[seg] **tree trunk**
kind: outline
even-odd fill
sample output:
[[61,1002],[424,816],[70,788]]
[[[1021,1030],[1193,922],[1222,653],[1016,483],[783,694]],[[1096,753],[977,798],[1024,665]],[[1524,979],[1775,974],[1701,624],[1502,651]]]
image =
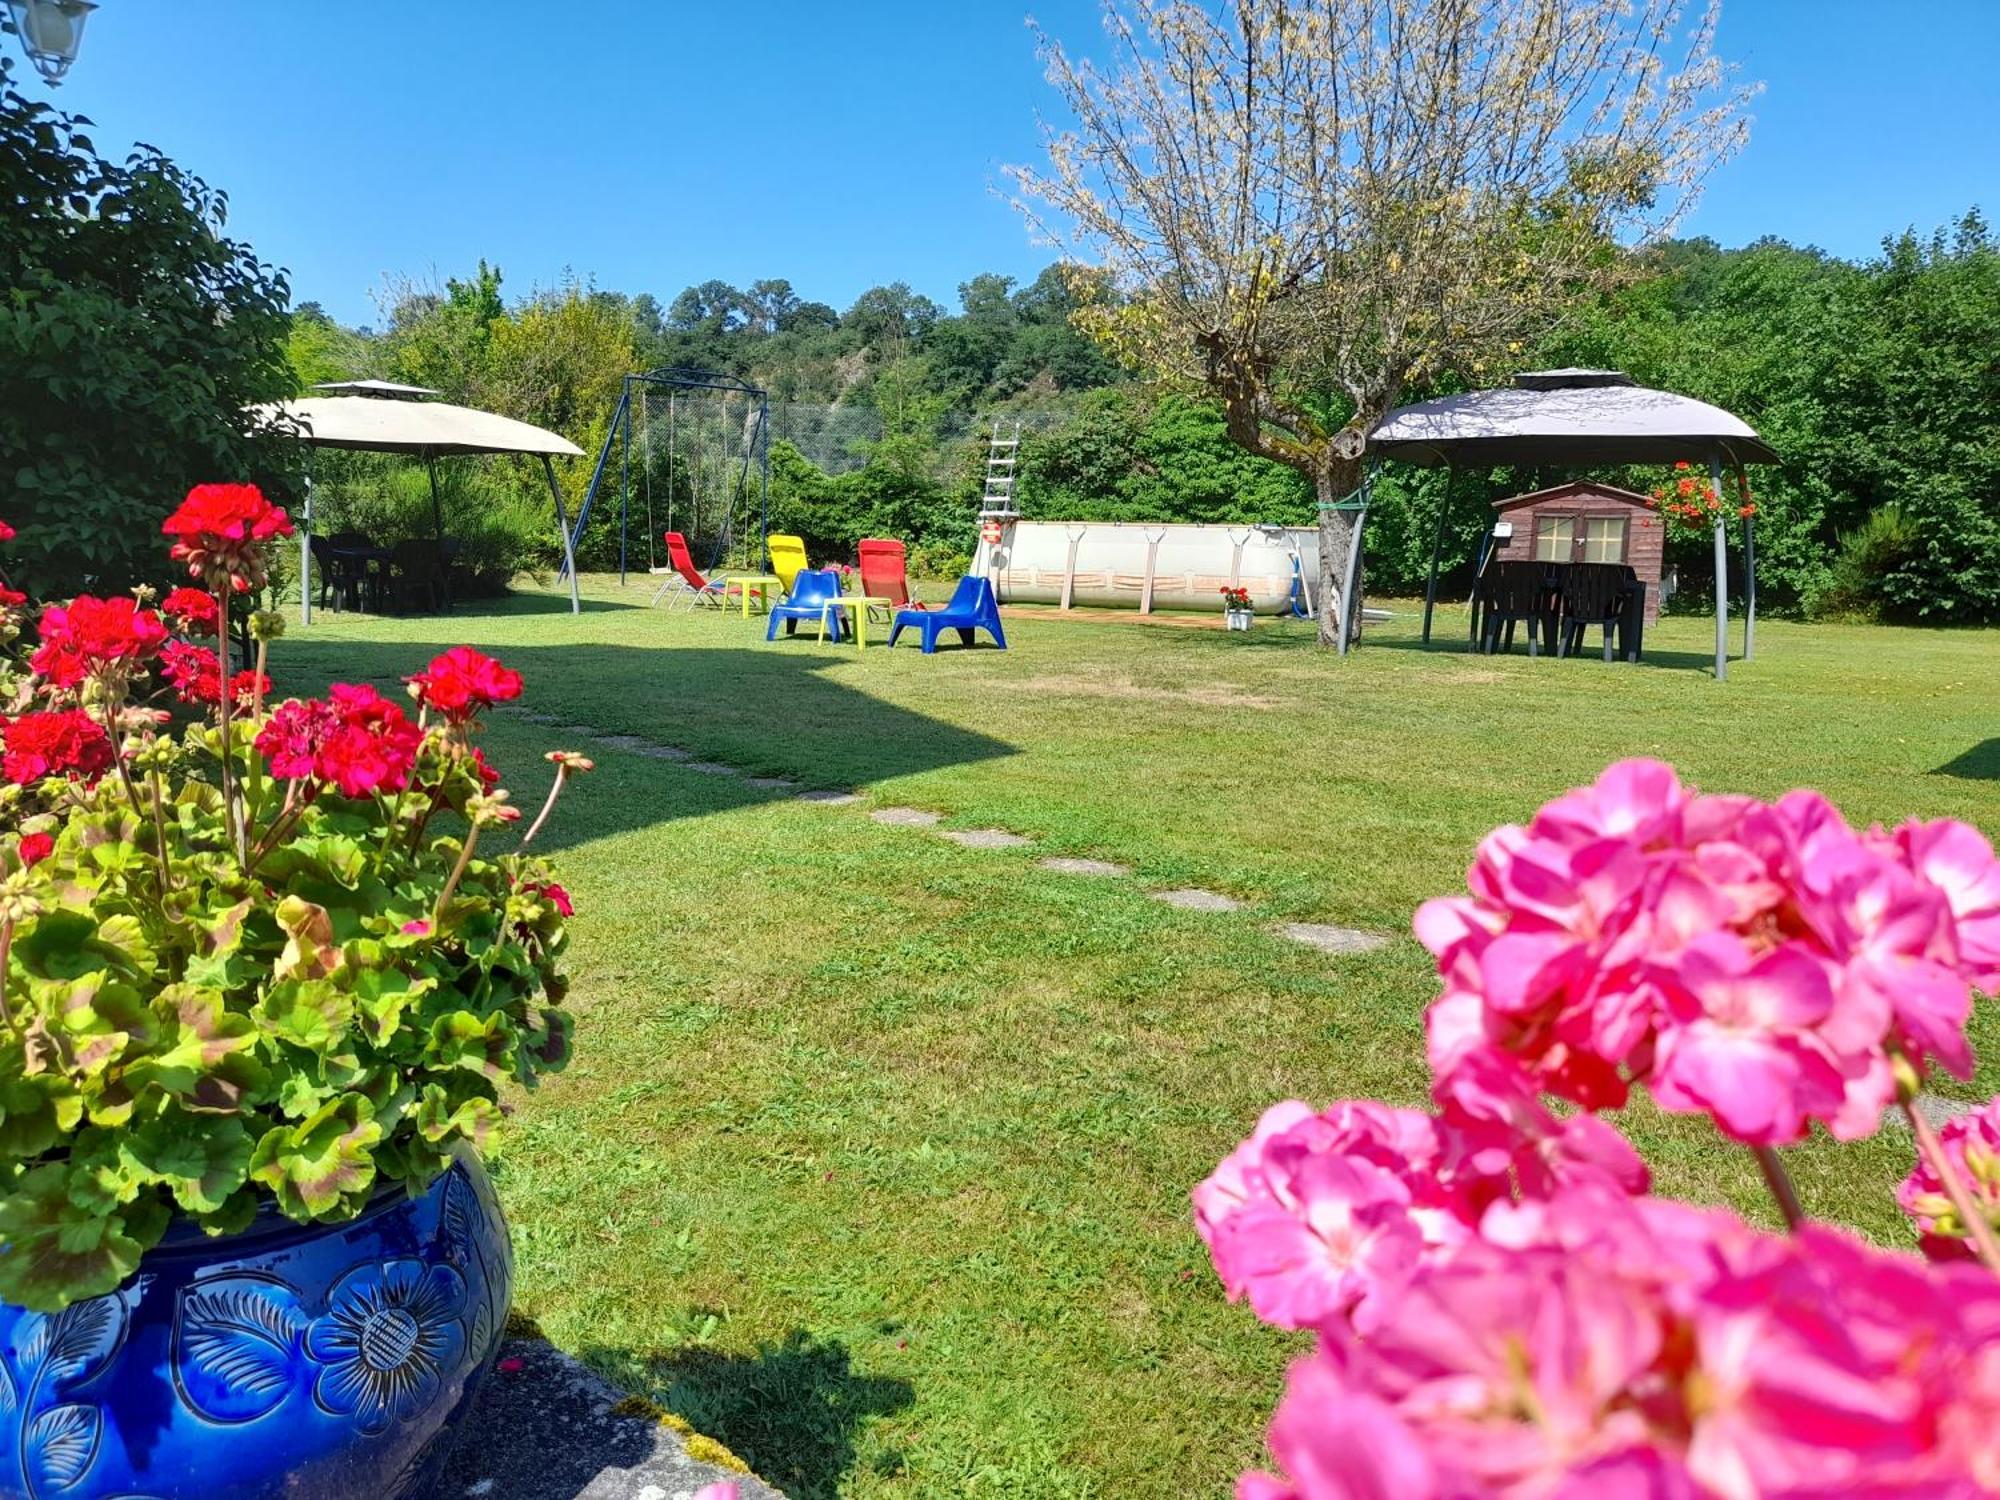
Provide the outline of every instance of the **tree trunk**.
[[1314,480],[1318,504],[1318,643],[1338,647],[1351,604],[1342,598],[1350,550],[1358,543],[1357,512],[1330,508],[1360,484],[1362,460],[1343,460],[1329,453]]

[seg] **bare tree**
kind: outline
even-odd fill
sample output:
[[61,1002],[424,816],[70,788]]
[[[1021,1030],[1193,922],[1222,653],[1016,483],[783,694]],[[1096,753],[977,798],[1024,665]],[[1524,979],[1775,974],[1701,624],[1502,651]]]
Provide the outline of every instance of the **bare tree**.
[[[1219,398],[1237,444],[1309,475],[1320,501],[1320,600],[1335,599],[1353,537],[1349,513],[1328,508],[1358,484],[1364,435],[1409,386],[1448,372],[1482,382],[1591,290],[1621,273],[1631,247],[1669,232],[1694,201],[1706,175],[1744,140],[1751,89],[1733,86],[1713,50],[1716,3],[1690,24],[1671,0],[1104,0],[1110,59],[1099,67],[1037,31],[1049,78],[1075,120],[1072,128],[1046,131],[1047,168],[1012,168],[1023,213],[1074,261],[1117,288],[1079,313],[1079,324],[1128,363],[1166,382]],[[1320,639],[1337,640],[1337,610],[1321,608]]]

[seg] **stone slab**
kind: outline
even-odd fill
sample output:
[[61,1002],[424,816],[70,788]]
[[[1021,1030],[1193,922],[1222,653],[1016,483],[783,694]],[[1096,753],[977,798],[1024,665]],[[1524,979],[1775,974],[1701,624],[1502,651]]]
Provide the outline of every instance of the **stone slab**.
[[742,775],[739,769],[721,762],[689,760],[684,763],[685,769],[702,774],[715,776],[734,777]]
[[1060,873],[1105,877],[1121,877],[1131,874],[1131,867],[1111,861],[1075,857],[1053,856],[1037,860],[1038,867]]
[[[1914,1101],[1916,1109],[1934,1129],[1940,1128],[1950,1120],[1972,1111],[1977,1106],[1963,1101],[1948,1099],[1926,1093],[1919,1093]],[[1900,1107],[1893,1105],[1884,1111],[1881,1122],[1886,1126],[1908,1131],[1909,1123]]]
[[746,778],[746,785],[761,790],[791,790],[797,786],[797,782],[790,778],[779,776],[752,776]]
[[688,762],[693,758],[691,752],[670,745],[648,744],[635,752],[653,758],[680,763]]
[[939,836],[967,848],[982,849],[994,849],[1028,846],[1032,841],[1025,837],[1004,830],[994,829],[972,829],[968,830],[939,830]]
[[941,814],[911,807],[887,807],[875,810],[870,815],[875,822],[891,826],[929,828],[941,821]]
[[796,800],[827,806],[848,806],[859,802],[863,799],[856,793],[830,790],[810,790],[799,794]]
[[[711,1460],[727,1452],[661,1422],[655,1409],[628,1397],[586,1367],[540,1339],[511,1338],[503,1345],[500,1364],[484,1384],[454,1453],[431,1496],[435,1500],[690,1500],[706,1483],[736,1482],[742,1500],[783,1500],[781,1493],[755,1477]],[[695,1457],[690,1448],[715,1447],[706,1457]]]
[[1384,934],[1329,924],[1309,923],[1288,923],[1278,930],[1288,938],[1332,954],[1349,954],[1373,951],[1386,945],[1390,939]]
[[1152,892],[1153,898],[1180,909],[1207,912],[1233,912],[1243,909],[1243,903],[1222,893],[1196,888],[1177,888]]
[[644,753],[652,749],[652,742],[640,736],[625,734],[613,734],[598,737],[597,742],[606,746],[625,751],[634,751]]

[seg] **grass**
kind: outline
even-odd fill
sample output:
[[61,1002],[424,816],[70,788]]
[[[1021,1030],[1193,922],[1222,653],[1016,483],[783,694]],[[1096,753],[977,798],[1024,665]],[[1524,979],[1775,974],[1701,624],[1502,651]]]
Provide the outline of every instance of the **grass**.
[[[1761,624],[1758,659],[1710,682],[1702,621],[1663,622],[1640,668],[1418,650],[1407,609],[1345,662],[1312,648],[1307,626],[1262,621],[1250,635],[1022,619],[1006,654],[764,645],[759,622],[644,610],[644,587],[586,579],[589,611],[573,620],[548,593],[439,621],[324,617],[277,652],[281,690],[346,676],[392,683],[444,645],[469,639],[524,671],[527,707],[736,765],[1033,836],[1033,850],[979,851],[631,753],[604,749],[553,827],[575,897],[576,1062],[521,1106],[497,1176],[516,1236],[519,1304],[562,1346],[721,1441],[794,1497],[1218,1496],[1261,1452],[1261,1430],[1296,1344],[1223,1301],[1189,1225],[1186,1191],[1281,1096],[1423,1099],[1421,1013],[1435,986],[1407,920],[1420,899],[1456,888],[1478,837],[1625,754],[1662,755],[1704,787],[1768,794],[1818,785],[1858,820],[1956,814],[2000,834],[2000,721],[1991,684],[1995,634]],[[1888,1193],[1908,1165],[1908,1137],[1893,1131],[1852,1147],[1815,1143],[1788,1153],[1809,1208],[1890,1241],[1906,1237]],[[1700,1124],[1635,1109],[1623,1123],[1655,1164],[1661,1189],[1768,1215],[1752,1164]],[[530,806],[544,787],[539,752],[576,737],[501,714],[486,747]],[[1401,935],[1374,954],[1332,959],[1272,934],[1285,920],[1332,921]],[[1145,894],[1178,883],[1222,889],[1250,903],[1237,915],[1178,912]],[[1054,852],[1132,864],[1124,881],[1050,874],[1032,862]],[[1984,1053],[2000,1055],[1990,1006],[1977,1026]],[[1439,638],[1462,640],[1463,615],[1443,613]],[[2000,1090],[1994,1065],[1960,1093]]]

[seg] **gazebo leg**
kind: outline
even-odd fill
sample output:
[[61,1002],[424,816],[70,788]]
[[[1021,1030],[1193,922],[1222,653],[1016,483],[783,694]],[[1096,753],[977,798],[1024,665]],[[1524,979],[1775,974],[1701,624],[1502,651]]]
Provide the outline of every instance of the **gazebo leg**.
[[[1727,557],[1728,549],[1726,523],[1718,516],[1713,523],[1713,547],[1715,574],[1715,680],[1724,681],[1727,675]],[[1712,481],[1719,501],[1723,487],[1722,461],[1719,453],[1712,458]]]
[[571,534],[561,491],[549,455],[543,454],[543,462],[546,476],[552,495],[560,532],[563,538],[564,564],[568,579],[572,613],[580,615],[580,601]]

